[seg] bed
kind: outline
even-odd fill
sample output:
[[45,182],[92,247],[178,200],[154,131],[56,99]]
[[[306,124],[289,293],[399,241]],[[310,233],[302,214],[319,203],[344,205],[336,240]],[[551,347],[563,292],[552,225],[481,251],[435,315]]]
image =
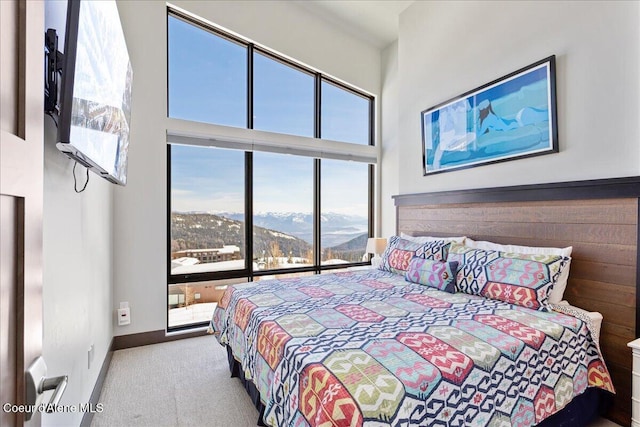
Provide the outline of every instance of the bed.
[[[523,418],[520,424],[506,421],[505,416],[482,405],[498,397],[478,397],[477,414],[491,414],[494,422],[482,418],[476,423],[461,422],[462,409],[447,412],[444,403],[437,407],[437,400],[416,405],[415,419],[437,412],[441,418],[433,425],[532,425],[543,419],[539,426],[583,425],[604,405],[606,417],[622,425],[630,425],[631,399],[631,355],[625,344],[636,338],[638,286],[638,207],[640,200],[640,177],[612,179],[403,195],[395,196],[397,235],[464,236],[506,244],[537,246],[573,246],[571,269],[564,297],[571,304],[603,315],[591,319],[592,324],[601,321],[600,350],[593,347],[598,340],[590,336],[588,317],[569,321],[569,331],[581,330],[572,338],[587,345],[583,367],[597,367],[602,378],[588,380],[583,392],[561,408],[565,400],[548,400],[548,406],[538,402],[538,415],[533,397],[534,414]],[[258,345],[256,332],[249,333],[244,345],[240,334],[231,332],[238,303],[246,292],[252,298],[255,284],[245,284],[228,291],[212,322],[219,334],[218,338],[226,347],[233,376],[240,377],[261,411],[260,419],[271,425],[313,425],[302,412],[292,408],[299,404],[300,377],[308,356],[310,363],[319,363],[313,358],[326,359],[303,345],[301,341],[322,344],[327,331],[317,336],[295,336],[274,328],[272,340],[262,341],[262,351],[274,357],[271,361],[275,369],[255,356],[243,356],[244,349],[257,352]],[[283,286],[277,296],[298,286],[313,288],[325,281],[353,282],[356,289],[366,280],[389,282],[394,278],[401,282],[391,288],[372,290],[377,297],[399,298],[398,293],[408,292],[414,285],[390,273],[371,270],[293,279],[281,283],[260,282],[269,286]],[[273,317],[279,315],[277,306],[241,303],[246,321],[247,332],[260,323],[258,317],[265,314],[272,325],[280,325]],[[413,406],[403,401],[389,417],[390,409],[381,416],[382,421],[374,421],[375,416],[365,411],[362,419],[364,425],[410,425],[402,416]],[[439,290],[418,288],[427,297],[451,303],[450,298],[466,297],[473,306],[480,297],[445,293]],[[343,345],[354,346],[369,355],[363,343],[370,328],[360,327],[360,341],[346,340]],[[506,303],[493,301],[494,307],[485,309],[521,314],[528,311],[521,306],[506,308],[501,305]],[[439,311],[438,333],[411,331],[430,335],[443,342],[442,328],[451,326]],[[534,316],[549,316],[567,321],[563,314],[552,311],[545,314],[538,312]],[[469,398],[460,387],[454,400],[440,400],[448,403]],[[479,372],[486,376],[488,371],[474,365],[470,375]],[[440,386],[433,386],[437,394],[447,378],[440,373]],[[292,353],[295,348],[307,350],[302,356]],[[299,305],[318,299],[308,295]],[[411,425],[429,425],[430,421],[422,420]],[[554,335],[545,334],[545,340],[550,343]],[[540,388],[548,392],[551,386],[545,383]],[[307,371],[304,378],[318,379]],[[375,301],[374,297],[366,296],[364,302]],[[231,322],[222,320],[232,312]],[[278,385],[271,391],[267,389],[268,384]],[[308,393],[302,400],[313,402]],[[530,403],[523,402],[522,408],[531,407]],[[322,323],[310,317],[309,323]],[[386,318],[391,317],[365,307]],[[325,425],[350,425],[331,422]],[[605,390],[612,390],[615,383],[615,395]],[[341,351],[355,350],[348,347]]]
[[[552,305],[552,310],[544,311],[481,296],[444,290],[407,281],[407,274],[374,269],[244,284],[229,287],[214,314],[212,325],[221,344],[225,345],[245,379],[254,384],[263,408],[262,419],[267,426],[443,425],[452,426],[534,426],[560,411],[589,388],[614,391],[608,371],[599,350],[591,318],[565,305]],[[586,420],[596,413],[592,404],[590,413],[578,412]]]

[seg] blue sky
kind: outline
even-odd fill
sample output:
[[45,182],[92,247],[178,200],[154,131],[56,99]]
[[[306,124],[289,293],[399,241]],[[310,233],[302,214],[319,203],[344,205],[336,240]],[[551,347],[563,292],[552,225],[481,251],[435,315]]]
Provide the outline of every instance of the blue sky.
[[[169,24],[169,117],[240,127],[246,127],[246,75],[247,59],[246,48],[170,16]],[[172,211],[244,212],[244,152],[213,148],[177,146],[172,147]],[[254,56],[254,129],[313,137],[314,77],[260,54]],[[313,158],[254,152],[254,212],[311,212],[313,208]],[[364,144],[368,144],[368,100],[350,93],[327,82],[322,82],[322,138]],[[367,216],[367,164],[323,159],[322,191],[323,211]]]
[[[244,212],[244,152],[240,151],[214,148],[172,145],[172,211]],[[254,152],[254,212],[313,212],[313,158],[260,152]],[[367,216],[367,194],[368,165],[363,163],[334,160],[322,160],[322,211]]]

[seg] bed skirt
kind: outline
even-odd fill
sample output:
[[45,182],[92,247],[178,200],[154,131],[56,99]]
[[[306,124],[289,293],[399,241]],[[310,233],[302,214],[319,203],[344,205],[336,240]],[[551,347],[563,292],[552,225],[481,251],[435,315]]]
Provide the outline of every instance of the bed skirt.
[[254,405],[259,412],[259,417],[257,421],[257,426],[266,426],[263,420],[263,418],[265,407],[261,401],[259,393],[255,385],[251,380],[247,380],[239,362],[234,358],[230,346],[225,346],[227,353],[227,355],[231,377],[239,379]]
[[542,421],[538,426],[541,427],[561,427],[588,426],[600,416],[605,413],[611,403],[612,398],[612,394],[599,388],[593,387],[589,387],[580,395],[576,397],[564,408],[559,412]]
[[[611,402],[612,395],[604,390],[593,387],[588,387],[584,393],[576,397],[564,408],[559,412],[546,419],[537,426],[541,427],[572,427],[587,426],[606,411]],[[257,421],[257,426],[266,426],[263,419],[265,407],[261,401],[259,393],[255,385],[251,380],[247,380],[241,367],[239,362],[235,359],[229,346],[225,346],[230,370],[231,376],[239,379],[257,410],[259,411],[259,417]]]

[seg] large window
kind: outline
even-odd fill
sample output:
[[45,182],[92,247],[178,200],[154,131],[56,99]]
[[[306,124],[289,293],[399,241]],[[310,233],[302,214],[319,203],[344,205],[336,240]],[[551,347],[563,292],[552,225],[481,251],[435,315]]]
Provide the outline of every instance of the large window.
[[[263,278],[313,274],[368,262],[365,250],[367,237],[372,236],[373,170],[375,161],[360,157],[362,145],[373,145],[373,98],[324,75],[237,37],[206,26],[176,12],[168,11],[168,117],[185,120],[251,129],[286,139],[279,146],[255,140],[249,145],[219,137],[200,140],[192,146],[189,142],[171,143],[168,150],[168,229],[170,235],[168,253],[168,319],[170,329],[206,322],[225,287],[231,281],[259,280]],[[343,151],[325,154],[325,148],[337,146]]]

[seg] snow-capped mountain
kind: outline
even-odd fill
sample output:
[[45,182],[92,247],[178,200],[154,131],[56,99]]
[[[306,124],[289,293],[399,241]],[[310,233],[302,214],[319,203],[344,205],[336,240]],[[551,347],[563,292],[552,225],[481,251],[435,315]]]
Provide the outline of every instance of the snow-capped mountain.
[[[323,238],[323,247],[332,247],[348,241],[362,234],[367,232],[367,218],[363,217],[333,213],[326,213],[321,216],[321,231]],[[254,225],[273,230],[277,230],[297,237],[311,243],[313,239],[313,215],[310,213],[295,213],[267,212],[255,214],[253,218]],[[244,215],[237,213],[221,213],[217,215],[240,221],[244,220]]]

